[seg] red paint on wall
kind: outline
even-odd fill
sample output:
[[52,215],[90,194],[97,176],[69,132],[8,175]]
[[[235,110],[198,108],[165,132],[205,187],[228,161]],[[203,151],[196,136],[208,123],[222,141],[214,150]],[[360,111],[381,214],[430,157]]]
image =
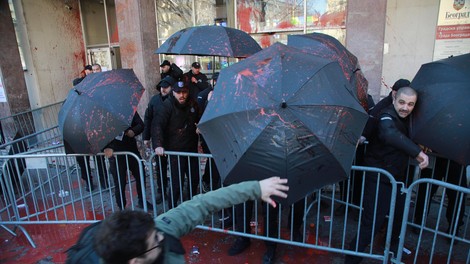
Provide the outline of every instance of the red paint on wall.
[[237,10],[237,14],[239,21],[239,26],[240,30],[244,31],[248,33],[252,33],[252,29],[250,23],[250,19],[252,11],[252,7],[246,7],[240,4]]

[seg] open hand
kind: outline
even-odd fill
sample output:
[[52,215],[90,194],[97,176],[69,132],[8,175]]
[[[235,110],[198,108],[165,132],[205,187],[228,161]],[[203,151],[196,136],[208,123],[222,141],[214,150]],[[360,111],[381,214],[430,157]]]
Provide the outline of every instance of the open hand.
[[259,182],[261,190],[261,199],[266,202],[270,204],[275,208],[276,208],[276,203],[271,198],[272,194],[273,195],[283,198],[285,198],[288,196],[285,192],[289,190],[289,187],[285,184],[289,181],[286,179],[282,179],[279,177],[273,177],[260,181]]

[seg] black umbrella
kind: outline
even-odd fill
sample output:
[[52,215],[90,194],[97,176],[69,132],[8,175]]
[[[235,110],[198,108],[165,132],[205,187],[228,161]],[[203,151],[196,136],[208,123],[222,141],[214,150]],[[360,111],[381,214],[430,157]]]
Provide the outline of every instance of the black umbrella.
[[233,28],[218,26],[198,26],[183,29],[175,33],[166,40],[155,52],[158,54],[195,55],[204,56],[217,56],[226,57],[245,58],[261,50],[259,45],[250,35],[243,31]]
[[130,126],[131,122],[144,89],[132,69],[120,69],[98,73],[94,73],[88,76],[79,84],[70,91],[59,113],[59,127],[62,133],[64,142],[65,149],[67,153],[85,153],[96,154],[119,134]]
[[411,83],[412,87],[418,91],[418,101],[414,110],[413,115],[412,138],[417,142],[448,158],[456,161],[464,165],[470,164],[470,53],[453,57],[425,64],[423,64]]
[[221,71],[212,99],[208,105],[200,122],[199,127],[213,155],[222,178],[226,184],[250,180],[258,180],[277,175],[289,179],[289,197],[281,202],[287,204],[293,203],[316,189],[348,177],[357,143],[368,116],[348,90],[349,83],[345,78],[338,63],[301,52],[302,51],[277,43],[252,56]]
[[348,79],[351,85],[351,91],[356,98],[365,109],[368,110],[367,102],[368,82],[360,69],[360,66],[357,57],[348,50],[334,37],[320,33],[309,33],[311,34],[295,35],[288,35],[288,45],[300,49],[305,52],[324,58],[337,61],[340,65],[345,77]]

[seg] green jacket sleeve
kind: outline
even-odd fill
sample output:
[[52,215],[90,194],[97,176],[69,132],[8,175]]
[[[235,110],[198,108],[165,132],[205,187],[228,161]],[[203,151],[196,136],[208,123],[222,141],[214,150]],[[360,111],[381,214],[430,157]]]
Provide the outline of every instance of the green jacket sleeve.
[[255,200],[261,198],[261,189],[258,181],[249,181],[235,184],[213,191],[195,196],[190,200],[183,203],[177,207],[161,215],[156,218],[156,228],[165,233],[178,238],[190,232],[196,226],[203,223],[206,217],[212,213],[237,204],[245,202],[249,200]]

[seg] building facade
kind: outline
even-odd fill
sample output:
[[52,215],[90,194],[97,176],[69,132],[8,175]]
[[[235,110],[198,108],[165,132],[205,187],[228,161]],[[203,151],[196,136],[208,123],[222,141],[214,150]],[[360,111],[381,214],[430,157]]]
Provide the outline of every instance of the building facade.
[[206,57],[157,55],[153,52],[170,36],[177,31],[186,27],[204,25],[219,25],[233,27],[246,31],[264,48],[276,42],[287,43],[287,35],[317,32],[329,34],[341,41],[359,60],[361,68],[369,82],[369,92],[377,101],[398,78],[412,78],[422,64],[432,60],[439,4],[439,0],[264,0],[45,0],[1,0],[1,34],[10,37],[0,40],[2,44],[0,75],[6,96],[5,102],[0,102],[0,115],[4,116],[64,100],[74,80],[86,64],[100,63],[104,69],[133,68],[146,90],[138,111],[143,113],[150,97],[156,93],[155,86],[159,80],[159,61],[169,59],[186,71],[194,60],[200,61],[204,71],[223,68],[237,60],[226,58],[212,58]]

